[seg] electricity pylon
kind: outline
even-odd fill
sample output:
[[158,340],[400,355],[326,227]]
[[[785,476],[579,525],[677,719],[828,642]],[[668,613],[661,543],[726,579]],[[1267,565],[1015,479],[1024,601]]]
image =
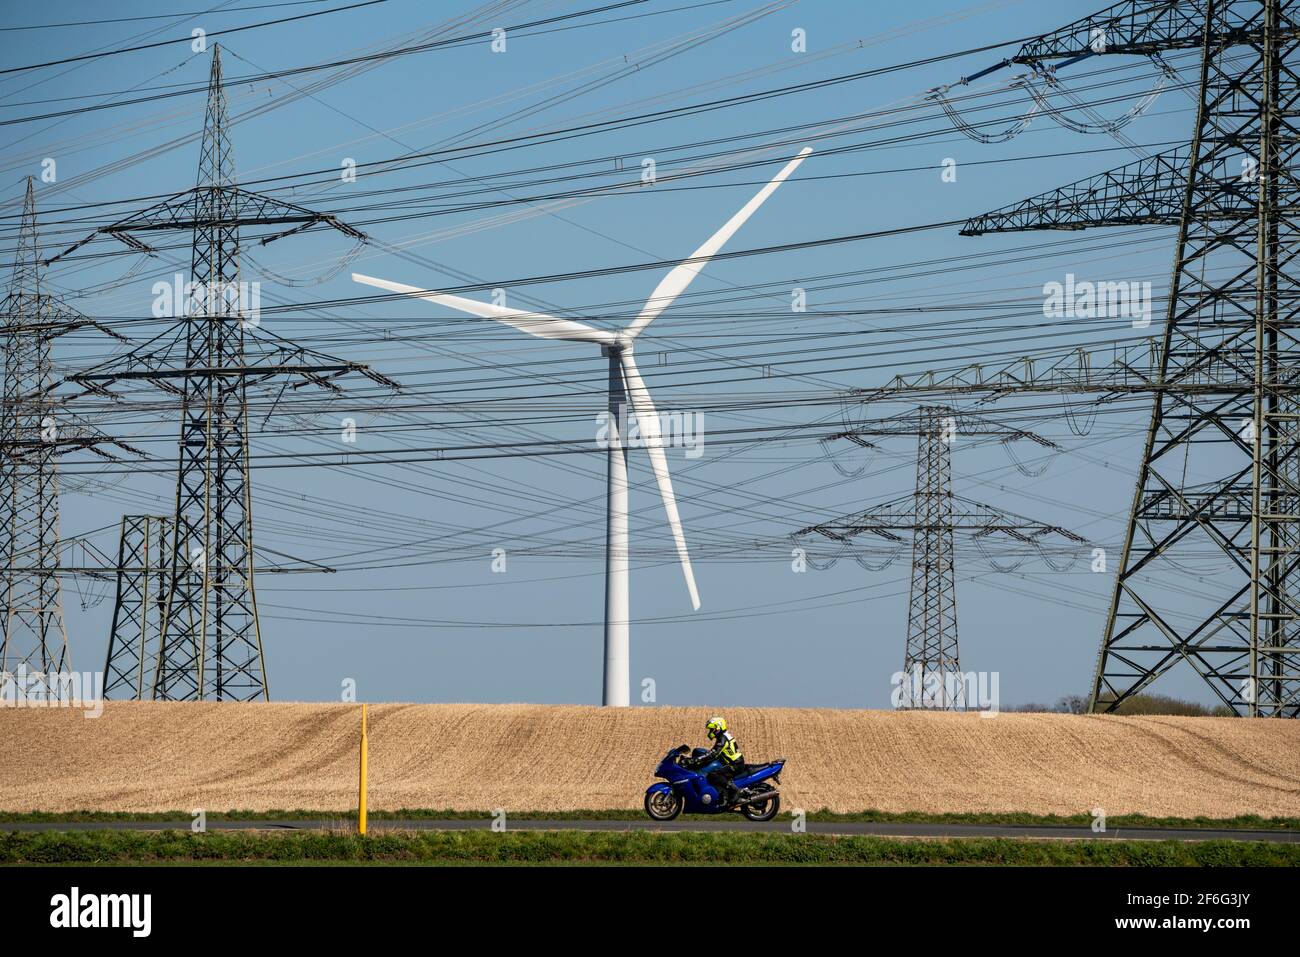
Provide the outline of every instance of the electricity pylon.
[[[1200,0],[1178,3],[1129,0],[1026,44],[1006,63],[1043,64],[1100,55],[1142,54],[1189,48],[1201,50],[1197,119],[1190,144],[970,220],[964,234],[1162,223],[1179,228],[1168,308],[1152,386],[1153,406],[1118,573],[1091,688],[1091,709],[1112,711],[1181,662],[1189,665],[1238,715],[1300,716],[1300,490],[1297,320],[1300,240],[1294,220],[1300,195],[1296,161],[1300,143],[1300,0]],[[1225,559],[1215,574],[1179,598],[1170,597],[1188,550],[1207,540]]]
[[1033,433],[1008,427],[983,417],[944,406],[921,406],[916,412],[862,425],[828,437],[826,441],[846,439],[866,448],[874,447],[870,437],[916,435],[918,442],[915,489],[910,499],[895,499],[841,519],[801,529],[794,538],[815,534],[846,544],[857,535],[868,533],[902,543],[905,532],[912,535],[912,563],[908,621],[903,674],[918,676],[917,685],[935,688],[936,698],[924,705],[952,711],[967,707],[961,673],[956,610],[954,534],[960,532],[980,539],[1000,533],[1024,545],[1040,546],[1043,539],[1055,535],[1079,545],[1083,539],[1059,527],[1036,522],[954,494],[952,486],[951,449],[960,437],[988,436],[1004,443],[1025,439],[1055,450],[1056,444]]
[[58,431],[48,391],[52,379],[51,340],[64,331],[43,294],[36,228],[33,180],[28,178],[12,282],[4,306],[4,408],[0,441],[3,445],[3,468],[0,475],[2,537],[6,570],[3,591],[3,638],[0,647],[0,674],[11,674],[21,667],[42,674],[64,671],[67,659],[67,641],[59,580],[49,569],[58,563],[59,513],[56,446],[50,441]]
[[[4,369],[3,406],[0,410],[0,561],[3,565],[3,579],[0,583],[0,675],[12,674],[22,667],[34,676],[57,674],[68,667],[68,644],[59,577],[60,537],[58,459],[69,450],[88,449],[110,459],[110,455],[97,447],[103,438],[69,416],[54,392],[52,342],[77,329],[90,328],[121,338],[68,306],[46,288],[39,248],[33,178],[27,180],[12,282],[1,307]],[[58,693],[52,685],[30,691],[35,695]]]
[[[162,346],[68,378],[97,391],[109,383],[142,378],[181,396],[181,423],[175,506],[171,522],[168,567],[153,698],[169,700],[268,699],[265,663],[255,593],[247,389],[250,382],[288,374],[334,390],[333,378],[355,371],[391,388],[396,384],[361,365],[321,355],[273,335],[259,362],[246,356],[246,343],[259,327],[240,278],[241,227],[286,227],[254,241],[261,245],[324,224],[361,243],[366,237],[333,217],[242,189],[236,184],[219,45],[214,45],[196,187],[98,231],[60,255],[66,255],[100,234],[112,237],[143,253],[155,253],[138,235],[158,231],[192,232],[191,283],[195,291],[173,337]],[[179,368],[171,354],[173,348],[185,354]]]
[[[169,582],[169,552],[173,539],[173,515],[123,515],[116,560],[88,566],[62,566],[60,572],[97,578],[116,577],[115,598],[105,665],[103,693],[105,699],[153,700],[164,660],[160,641]],[[274,557],[256,565],[254,574],[335,573],[334,568],[276,553]]]
[[172,538],[172,517],[164,515],[125,515],[122,520],[116,569],[117,585],[105,670],[103,690],[105,698],[151,699],[162,657],[158,654],[167,592],[167,550]]

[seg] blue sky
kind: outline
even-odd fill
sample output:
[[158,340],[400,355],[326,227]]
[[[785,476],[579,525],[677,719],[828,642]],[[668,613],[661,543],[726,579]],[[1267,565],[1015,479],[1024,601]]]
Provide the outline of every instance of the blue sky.
[[[381,220],[376,192],[439,182],[482,203],[545,195],[544,171],[575,162],[630,178],[652,157],[661,171],[746,135],[763,165],[699,178],[700,189],[639,188],[583,201],[538,200],[364,225],[376,239],[330,279],[350,245],[343,237],[315,233],[258,250],[244,271],[265,283],[263,304],[331,301],[332,306],[267,314],[265,329],[371,365],[418,391],[427,408],[402,421],[369,389],[293,418],[277,410],[252,452],[313,451],[331,456],[327,467],[255,469],[255,523],[262,547],[340,568],[336,575],[262,576],[257,584],[272,697],[331,701],[350,677],[363,700],[599,702],[603,603],[604,461],[601,454],[343,466],[336,432],[345,417],[357,420],[356,458],[379,449],[590,440],[603,399],[604,363],[590,346],[542,341],[423,303],[340,303],[368,293],[346,279],[350,269],[427,287],[503,284],[512,301],[621,326],[662,275],[617,267],[686,257],[796,151],[772,131],[816,124],[813,154],[727,247],[747,249],[959,220],[1121,164],[1191,133],[1192,99],[1171,89],[1116,138],[1072,132],[1042,117],[1005,144],[976,144],[917,97],[1012,54],[1011,46],[731,107],[490,153],[476,151],[345,183],[328,173],[283,198],[355,220]],[[845,424],[835,392],[884,384],[895,372],[958,366],[984,352],[1012,356],[1022,349],[1015,332],[987,321],[999,344],[977,348],[935,330],[988,315],[981,303],[1022,301],[1031,322],[1046,283],[1077,277],[1151,283],[1158,298],[1169,283],[1172,229],[962,238],[950,227],[715,262],[637,345],[643,370],[660,409],[705,409],[706,447],[700,458],[669,455],[704,605],[691,613],[645,458],[633,453],[632,683],[654,679],[658,704],[887,707],[907,628],[908,551],[876,573],[846,559],[825,571],[792,572],[789,533],[912,492],[916,440],[883,440],[861,475],[841,475],[806,426],[787,440],[726,446],[727,430]],[[485,39],[390,60],[302,97],[318,73],[232,86],[233,144],[243,182],[527,135],[852,74],[1037,35],[1093,12],[1091,4],[1056,2],[651,2],[527,32],[507,29],[504,53]],[[1025,475],[999,445],[959,440],[953,458],[957,493],[1069,529],[1112,552],[1109,574],[1094,574],[1083,559],[1058,572],[1034,560],[1003,574],[964,547],[957,598],[964,669],[998,672],[1004,707],[1088,690],[1146,421],[1140,410],[1107,411],[1086,436],[1072,433],[1055,398],[1021,403],[1052,412],[1038,430],[1065,448],[1040,475]],[[9,236],[23,178],[55,159],[57,181],[39,184],[38,201],[60,220],[46,228],[47,252],[87,232],[98,203],[181,192],[194,183],[200,129],[204,97],[187,96],[0,128],[0,195]],[[166,46],[0,77],[0,120],[97,102],[55,99],[204,81],[210,59],[180,37],[331,7],[316,4],[0,34],[3,63],[19,65],[168,39]],[[587,10],[579,3],[390,3],[222,36],[227,77],[348,58],[375,45],[407,42],[459,17],[461,34]],[[85,313],[108,318],[140,341],[164,328],[149,319],[152,284],[189,264],[184,248],[151,261],[128,257],[60,264],[50,283]],[[165,475],[104,469],[88,460],[69,463],[62,528],[111,552],[122,513],[167,510],[173,491]],[[101,666],[113,596],[92,603],[102,586],[67,584],[64,596],[74,665]],[[1150,63],[1124,59],[1131,82],[1082,63],[1062,80],[1084,98],[1150,89]],[[105,18],[103,4],[5,7],[4,27]],[[175,414],[131,423],[162,464],[174,457]],[[1158,329],[1122,321],[1051,341],[1132,343]],[[61,369],[101,360],[113,347],[81,334],[58,344]],[[1156,689],[1206,700],[1198,678],[1173,674]],[[509,280],[608,268],[610,274],[512,287]],[[455,404],[491,385],[500,403],[471,413]],[[121,17],[168,13],[161,2],[114,4]],[[790,290],[809,286],[809,315],[789,313]],[[876,418],[908,408],[882,401],[851,415]],[[866,454],[849,448],[838,461],[853,472]],[[1097,106],[1108,117],[1124,113],[1133,99]],[[1016,75],[1005,70],[978,88],[996,90]],[[506,550],[507,571],[491,571],[495,548]],[[804,31],[807,52],[792,51],[793,31]],[[943,181],[944,160],[956,161],[956,181]],[[271,274],[313,283],[286,287]]]

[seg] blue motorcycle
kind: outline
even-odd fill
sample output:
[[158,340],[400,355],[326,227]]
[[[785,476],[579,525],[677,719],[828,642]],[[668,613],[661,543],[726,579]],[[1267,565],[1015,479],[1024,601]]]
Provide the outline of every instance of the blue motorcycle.
[[708,753],[704,748],[697,748],[687,757],[688,745],[681,745],[669,751],[654,773],[668,783],[656,782],[647,789],[644,801],[645,810],[650,818],[657,821],[671,821],[684,811],[688,813],[711,814],[738,811],[748,820],[758,822],[770,821],[779,811],[780,801],[777,785],[785,763],[784,757],[765,764],[745,764],[732,781],[739,791],[729,805],[721,805],[718,792],[707,780],[707,774],[718,767],[717,762],[697,768],[700,757]]

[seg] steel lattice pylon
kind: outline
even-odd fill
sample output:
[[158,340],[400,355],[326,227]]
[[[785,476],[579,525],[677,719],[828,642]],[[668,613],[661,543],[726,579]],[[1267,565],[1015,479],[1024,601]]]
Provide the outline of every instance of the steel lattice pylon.
[[[247,314],[244,284],[240,280],[240,228],[254,226],[284,227],[255,240],[260,246],[323,224],[363,243],[366,236],[330,216],[240,188],[235,181],[219,46],[214,44],[197,187],[101,229],[47,261],[53,263],[101,235],[120,240],[136,251],[155,253],[137,234],[159,231],[188,231],[193,236],[189,298],[175,336],[159,336],[147,352],[143,348],[66,378],[107,396],[109,384],[144,379],[181,398],[181,422],[175,503],[166,558],[167,574],[152,698],[176,700],[268,698],[264,658],[255,595],[247,385],[287,375],[339,393],[333,380],[354,371],[393,389],[397,384],[362,365],[322,354],[275,335],[258,339],[259,352],[250,362],[246,342],[254,338],[258,319]],[[183,350],[184,362],[179,369],[172,352]]]
[[59,422],[55,419],[50,390],[52,375],[51,340],[66,328],[59,322],[60,309],[44,294],[36,228],[33,179],[28,178],[12,284],[3,305],[4,392],[0,441],[0,512],[2,561],[6,570],[0,592],[0,623],[4,628],[0,646],[0,674],[11,674],[21,669],[43,676],[64,671],[67,663],[67,641],[59,582],[52,569],[58,565],[59,515],[57,464]]
[[167,557],[174,541],[171,516],[145,515],[126,515],[122,520],[116,569],[117,585],[104,677],[104,697],[108,699],[152,700],[162,659],[159,649],[168,583]]
[[909,690],[905,707],[951,710],[965,709],[969,704],[960,663],[956,606],[954,535],[960,532],[980,541],[998,534],[1027,547],[1040,547],[1044,539],[1061,538],[1075,546],[1085,541],[1068,530],[1010,513],[954,494],[950,451],[958,437],[982,436],[1005,444],[1024,439],[1057,450],[1055,443],[1031,432],[1006,426],[988,418],[943,405],[928,405],[911,412],[876,421],[858,423],[847,431],[828,436],[823,442],[846,439],[866,448],[875,447],[868,437],[916,436],[919,442],[913,495],[878,504],[862,512],[799,530],[793,539],[813,534],[847,545],[856,535],[871,534],[903,545],[905,534],[911,533],[912,559],[908,623],[903,670]]
[[[171,575],[165,603],[155,695],[163,700],[214,697],[242,700],[268,696],[263,652],[254,588],[245,376],[186,375],[183,386],[177,487],[170,554]],[[237,300],[224,292],[239,289],[239,235],[233,151],[228,133],[219,45],[213,53],[206,117],[195,193],[191,280],[201,292],[201,302],[186,312],[186,369],[238,369],[244,366],[244,320]]]
[[[922,683],[937,673],[941,687],[947,689],[946,676],[960,674],[953,547],[953,502],[951,456],[952,437],[945,429],[945,419],[951,418],[951,411],[934,405],[919,409],[918,447],[908,624],[903,672],[907,675],[919,674]],[[961,709],[966,706],[964,682],[957,681],[953,701],[944,700],[940,707]]]
[[[1300,144],[1300,0],[1129,0],[1025,45],[1008,63],[1044,64],[1112,54],[1154,54],[1173,49],[1201,50],[1197,120],[1191,144],[970,220],[963,234],[1141,224],[1176,224],[1178,236],[1165,325],[1152,378],[1153,406],[1118,573],[1091,687],[1092,710],[1113,710],[1180,663],[1187,663],[1238,715],[1300,716],[1300,597],[1297,593],[1297,563],[1300,559],[1300,468],[1296,443],[1300,414],[1300,349],[1296,340],[1300,244],[1293,218],[1300,206],[1296,159]],[[1208,545],[1223,560],[1185,589],[1190,557]]]
[[[1227,705],[1249,715],[1294,716],[1300,711],[1300,604],[1291,583],[1300,554],[1300,485],[1297,481],[1296,329],[1298,236],[1290,217],[1300,196],[1296,183],[1300,84],[1292,70],[1300,64],[1296,16],[1300,3],[1266,0],[1253,5],[1206,2],[1199,113],[1186,182],[1162,356],[1161,381],[1176,382],[1220,362],[1236,369],[1252,386],[1199,397],[1156,394],[1119,574],[1092,688],[1092,707],[1112,709],[1182,660],[1190,663]],[[1198,539],[1216,544],[1229,560],[1216,578],[1211,599],[1182,621],[1162,613],[1161,578],[1184,544]],[[1241,193],[1252,203],[1247,215],[1219,216],[1216,211],[1240,206]],[[1226,160],[1247,159],[1235,176],[1215,175]],[[1250,57],[1246,69],[1225,62],[1228,55]]]

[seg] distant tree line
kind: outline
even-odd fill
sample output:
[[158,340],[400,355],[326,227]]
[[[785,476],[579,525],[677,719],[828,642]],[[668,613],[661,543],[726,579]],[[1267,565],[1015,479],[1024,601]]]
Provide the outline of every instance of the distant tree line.
[[[1205,717],[1209,716],[1232,717],[1234,712],[1225,705],[1211,707],[1198,703],[1160,694],[1138,694],[1126,699],[1115,712],[1122,715],[1168,715]],[[1067,695],[1058,699],[1055,705],[1032,703],[1000,709],[1005,711],[1018,712],[1088,714],[1089,697],[1085,695]]]

